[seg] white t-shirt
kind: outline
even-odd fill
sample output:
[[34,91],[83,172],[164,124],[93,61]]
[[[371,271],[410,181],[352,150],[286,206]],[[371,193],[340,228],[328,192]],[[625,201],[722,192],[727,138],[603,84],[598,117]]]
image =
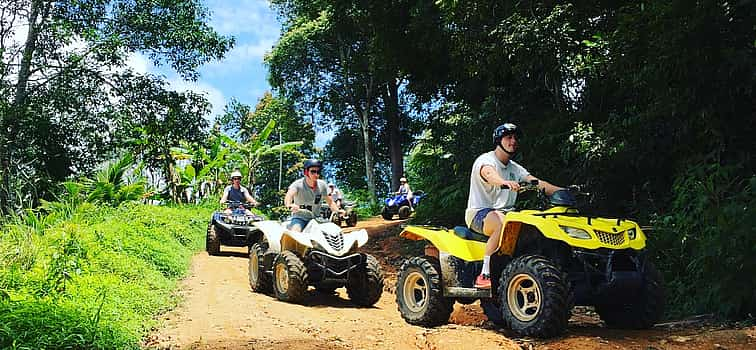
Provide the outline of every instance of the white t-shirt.
[[499,175],[505,180],[520,182],[525,180],[529,173],[526,169],[515,162],[510,160],[505,166],[496,156],[494,151],[490,151],[479,156],[475,161],[472,168],[470,178],[470,190],[467,208],[465,212],[465,221],[469,226],[477,212],[481,209],[488,208],[498,209],[513,208],[516,201],[517,192],[512,191],[492,185],[485,181],[480,174],[481,168],[485,165],[491,165]]
[[[322,180],[318,179],[317,184],[315,189],[310,188],[306,183],[305,178],[301,178],[295,181],[289,186],[289,190],[294,189],[296,193],[293,197],[293,203],[299,205],[312,206],[312,213],[317,216],[320,212],[320,205],[327,205],[326,198],[328,190],[326,182]],[[302,211],[298,211],[292,214],[292,217],[299,217],[305,219],[312,219],[312,216],[303,214]]]

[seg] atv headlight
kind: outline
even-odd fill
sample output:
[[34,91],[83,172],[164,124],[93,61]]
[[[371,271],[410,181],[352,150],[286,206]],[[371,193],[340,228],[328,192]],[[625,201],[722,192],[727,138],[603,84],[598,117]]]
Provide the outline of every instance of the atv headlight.
[[591,239],[591,238],[590,234],[586,231],[582,229],[572,227],[564,226],[560,226],[565,232],[569,236],[576,239]]
[[634,240],[636,237],[636,229],[634,228],[632,228],[627,231],[627,234],[630,240]]

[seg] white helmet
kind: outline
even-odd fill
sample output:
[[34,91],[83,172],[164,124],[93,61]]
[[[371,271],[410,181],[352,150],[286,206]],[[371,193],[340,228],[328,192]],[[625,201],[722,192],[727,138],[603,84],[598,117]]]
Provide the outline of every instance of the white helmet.
[[242,175],[240,171],[236,170],[235,170],[231,173],[230,177],[232,180],[235,176],[236,177],[242,178]]
[[407,180],[405,177],[401,177],[400,180],[400,182],[405,182],[406,184]]

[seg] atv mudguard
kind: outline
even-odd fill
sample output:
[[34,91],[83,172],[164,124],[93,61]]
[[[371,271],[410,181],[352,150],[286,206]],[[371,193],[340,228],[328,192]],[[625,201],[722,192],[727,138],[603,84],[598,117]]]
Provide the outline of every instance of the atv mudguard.
[[[600,218],[591,218],[573,215],[561,206],[544,211],[537,211],[531,210],[507,213],[498,245],[499,254],[513,256],[522,225],[526,224],[534,226],[546,238],[562,241],[573,247],[589,249],[606,248],[616,250],[630,248],[636,250],[644,249],[646,239],[644,234],[635,222],[628,220],[624,220]],[[407,226],[399,236],[409,239],[416,240],[426,239],[439,250],[467,261],[478,261],[483,259],[486,243],[477,241],[464,239],[456,235],[452,229],[424,226]],[[623,243],[618,245],[612,245],[601,242],[596,236],[595,231],[624,235]],[[583,229],[591,235],[591,239],[579,239],[568,236],[560,226],[567,226]],[[636,231],[636,239],[629,239],[625,231],[634,227]]]
[[331,222],[321,223],[321,229],[338,231],[343,236],[344,242],[344,249],[338,252],[330,250],[329,246],[325,238],[322,234],[314,235],[309,234],[310,226],[317,224],[316,220],[312,220],[301,232],[291,231],[286,228],[286,222],[272,221],[261,221],[254,224],[262,231],[272,251],[279,252],[283,250],[289,250],[298,252],[301,256],[308,249],[313,247],[313,240],[322,246],[327,252],[336,256],[341,256],[346,254],[353,246],[360,247],[368,241],[368,235],[366,230],[362,229],[347,233],[341,233],[341,228]]

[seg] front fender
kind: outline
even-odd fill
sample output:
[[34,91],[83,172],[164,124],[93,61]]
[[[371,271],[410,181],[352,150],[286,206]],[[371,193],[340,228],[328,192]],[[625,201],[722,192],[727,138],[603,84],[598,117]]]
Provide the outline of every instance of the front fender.
[[[556,211],[553,215],[546,212],[525,211],[521,212],[508,212],[505,217],[504,233],[500,237],[499,247],[504,254],[512,255],[521,224],[533,225],[545,238],[562,241],[573,247],[588,249],[608,248],[613,249],[629,249],[642,250],[645,246],[645,236],[636,223],[629,220],[623,220],[600,218],[593,218],[589,221],[586,216],[573,216],[559,215]],[[582,229],[589,233],[592,239],[580,239],[569,236],[560,226],[567,226]],[[621,235],[622,243],[616,244],[610,244],[599,239],[598,232],[603,232],[609,235]],[[625,231],[631,228],[635,228],[637,233],[636,239],[630,240]]]
[[401,237],[413,240],[429,240],[440,252],[445,252],[462,259],[466,261],[478,261],[483,259],[486,243],[464,239],[454,234],[454,231],[444,228],[425,226],[407,226],[400,234]]

